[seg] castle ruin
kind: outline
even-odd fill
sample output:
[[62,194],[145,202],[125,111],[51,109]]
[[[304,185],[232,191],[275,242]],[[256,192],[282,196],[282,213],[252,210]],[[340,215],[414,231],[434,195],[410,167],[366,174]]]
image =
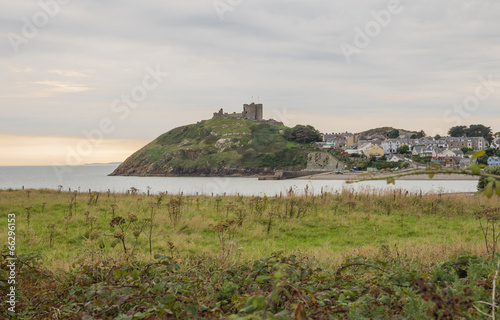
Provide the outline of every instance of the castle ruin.
[[263,117],[263,104],[258,104],[253,103],[249,104],[243,104],[243,111],[240,113],[232,112],[234,113],[225,113],[222,108],[217,112],[214,113],[212,119],[233,117],[234,118],[243,118],[263,123],[267,123],[272,125],[283,126],[283,123],[272,119],[265,120]]
[[244,104],[243,109],[244,110],[240,113],[232,112],[234,113],[224,113],[222,108],[217,112],[213,114],[213,119],[217,118],[232,117],[236,117],[245,118],[251,120],[262,121],[263,119],[263,106],[264,105],[260,104],[250,103],[252,104]]

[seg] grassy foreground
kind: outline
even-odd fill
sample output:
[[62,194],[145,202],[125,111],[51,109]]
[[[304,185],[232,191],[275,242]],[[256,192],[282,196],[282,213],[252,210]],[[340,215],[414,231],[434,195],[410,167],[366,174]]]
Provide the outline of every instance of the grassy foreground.
[[[310,196],[287,195],[281,198],[253,197],[216,197],[171,195],[68,193],[49,190],[0,191],[0,240],[7,245],[7,214],[16,214],[16,249],[19,260],[17,274],[18,295],[17,314],[18,319],[148,319],[233,318],[264,319],[328,319],[397,318],[401,319],[456,318],[475,319],[483,317],[478,310],[491,314],[491,307],[478,301],[491,302],[493,276],[495,269],[493,229],[489,227],[486,244],[483,231],[486,226],[496,226],[499,203],[498,198],[458,195],[410,195],[399,191],[381,194],[348,192]],[[0,276],[0,292],[4,298],[8,291],[6,274]],[[7,307],[3,301],[0,306],[2,315],[7,316]],[[7,271],[6,251],[0,267]]]

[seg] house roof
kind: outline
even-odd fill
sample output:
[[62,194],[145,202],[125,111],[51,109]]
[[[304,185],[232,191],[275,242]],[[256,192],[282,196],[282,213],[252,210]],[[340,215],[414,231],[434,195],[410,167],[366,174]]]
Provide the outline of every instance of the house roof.
[[404,157],[403,157],[400,155],[399,155],[393,154],[395,155],[390,155],[388,158],[388,160],[392,160],[393,158],[397,158],[397,159],[402,161],[405,160]]

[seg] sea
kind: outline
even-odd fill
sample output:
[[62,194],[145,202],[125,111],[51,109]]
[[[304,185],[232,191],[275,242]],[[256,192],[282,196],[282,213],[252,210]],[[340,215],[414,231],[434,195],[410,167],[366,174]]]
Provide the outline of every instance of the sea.
[[447,181],[433,180],[402,180],[389,185],[384,181],[372,181],[350,184],[340,180],[270,180],[260,181],[255,177],[153,177],[109,176],[119,164],[92,164],[94,165],[66,166],[0,166],[0,189],[60,189],[64,191],[70,191],[89,192],[87,191],[124,193],[133,188],[138,189],[140,193],[148,193],[157,194],[164,191],[170,194],[199,195],[233,195],[256,196],[275,196],[292,192],[296,194],[319,194],[323,192],[337,193],[347,188],[356,191],[365,191],[380,192],[398,189],[412,193],[445,193],[476,192],[477,181],[471,180],[451,180]]

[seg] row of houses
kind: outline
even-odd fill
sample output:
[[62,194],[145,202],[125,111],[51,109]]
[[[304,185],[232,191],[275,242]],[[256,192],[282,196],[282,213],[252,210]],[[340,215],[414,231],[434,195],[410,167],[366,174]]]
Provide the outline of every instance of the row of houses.
[[[360,148],[368,143],[381,146],[384,150],[385,155],[397,153],[397,149],[406,145],[410,148],[417,146],[424,146],[427,148],[438,148],[454,150],[459,150],[465,147],[477,151],[486,149],[488,145],[487,141],[482,137],[444,137],[439,139],[435,139],[431,137],[426,137],[419,139],[412,139],[407,136],[395,139],[387,139],[383,136],[379,135],[364,136],[360,137],[351,133],[345,132],[346,133],[324,134],[324,144],[329,147],[352,149]],[[490,146],[496,149],[500,148],[500,137],[494,139]]]
[[[349,146],[336,144],[326,141],[328,142],[319,143],[323,149],[327,149],[335,147],[344,149],[349,154],[363,154],[369,156],[373,155],[378,156],[397,154],[399,148],[406,145],[410,151],[412,149],[412,154],[416,156],[443,157],[463,157],[464,155],[460,148],[450,148],[448,143],[425,143],[422,141],[415,139],[411,139],[414,141],[405,141],[398,139],[388,139],[383,141],[373,140],[361,140]],[[484,138],[467,138],[473,140],[472,150],[477,151],[485,149],[486,146]]]
[[[378,135],[359,137],[346,131],[345,133],[329,134],[324,135],[325,142],[319,143],[323,149],[336,148],[343,149],[348,155],[357,154],[364,155],[369,157],[373,156],[380,157],[385,155],[388,161],[395,162],[408,160],[403,156],[398,154],[398,149],[407,145],[413,156],[427,157],[431,157],[433,162],[438,162],[445,166],[465,167],[470,166],[470,158],[464,156],[462,148],[468,148],[474,151],[485,150],[488,146],[499,150],[500,146],[500,138],[495,138],[492,143],[488,145],[487,141],[481,137],[445,137],[438,139],[428,137],[417,139],[413,139],[406,137],[395,139],[386,139],[382,136]],[[500,165],[500,157],[491,157],[488,160],[488,165]]]

